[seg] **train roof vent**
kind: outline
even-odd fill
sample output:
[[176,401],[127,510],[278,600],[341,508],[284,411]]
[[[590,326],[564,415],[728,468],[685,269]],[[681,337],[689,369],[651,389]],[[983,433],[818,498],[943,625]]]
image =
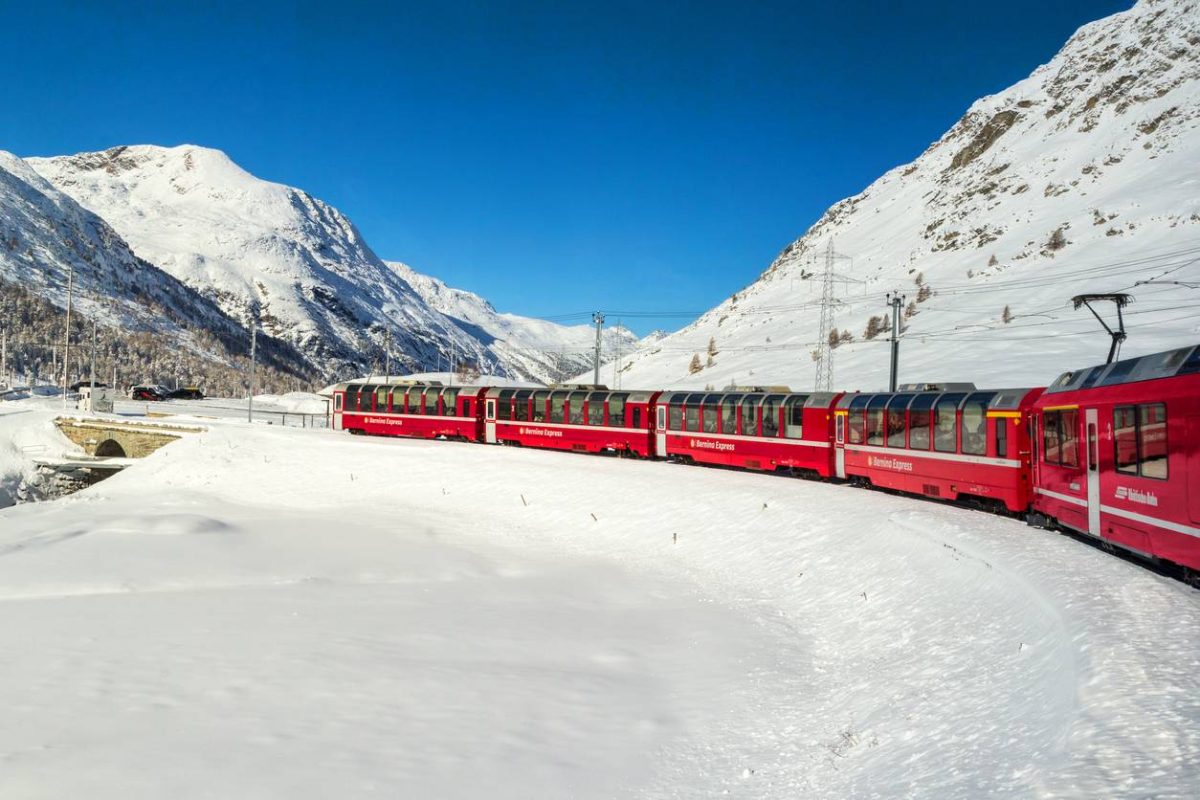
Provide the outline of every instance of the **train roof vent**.
[[943,382],[939,383],[916,383],[902,384],[898,387],[898,391],[903,392],[958,392],[975,391],[977,387],[972,382]]

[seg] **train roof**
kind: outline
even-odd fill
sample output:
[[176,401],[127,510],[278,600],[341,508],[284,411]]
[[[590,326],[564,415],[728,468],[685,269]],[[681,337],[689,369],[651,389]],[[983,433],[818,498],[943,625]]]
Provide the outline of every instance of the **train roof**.
[[1181,348],[1063,373],[1045,390],[1047,394],[1160,379],[1179,375],[1200,373],[1200,344]]
[[[861,392],[847,393],[838,401],[837,408],[841,409],[869,407],[873,409],[879,409],[890,405],[893,398],[900,398],[905,402],[898,408],[929,409],[941,398],[956,400],[956,407],[961,406],[973,398],[986,399],[988,410],[1017,410],[1030,393],[1039,390],[1032,388],[976,389],[973,384],[942,384],[947,387],[970,387],[950,390],[881,392]],[[914,386],[922,386],[928,384],[908,384]]]

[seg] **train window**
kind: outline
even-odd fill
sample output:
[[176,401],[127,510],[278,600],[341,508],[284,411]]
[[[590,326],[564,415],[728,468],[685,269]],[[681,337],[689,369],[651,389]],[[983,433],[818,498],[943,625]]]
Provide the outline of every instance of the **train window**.
[[905,411],[913,395],[902,394],[893,396],[889,402],[887,407],[885,423],[886,427],[885,433],[887,447],[904,448],[906,443],[905,418]]
[[1043,415],[1042,423],[1043,427],[1043,462],[1051,464],[1061,464],[1061,411],[1046,411]]
[[1074,467],[1078,465],[1078,446],[1079,442],[1078,429],[1078,411],[1074,409],[1061,411],[1061,443],[1062,465]]
[[847,416],[847,443],[852,444],[862,444],[864,440],[865,419],[866,413],[865,409],[850,409]]
[[986,402],[970,399],[963,405],[961,420],[961,431],[962,453],[981,455],[986,454]]
[[545,391],[539,391],[534,393],[533,397],[531,418],[533,422],[545,422],[546,418],[546,406],[550,393]]
[[390,387],[386,386],[381,386],[376,389],[375,406],[375,410],[379,412],[386,412],[388,409],[388,398],[390,390]]
[[403,413],[405,400],[405,388],[398,386],[391,389],[391,409],[392,413]]
[[568,392],[553,392],[550,396],[550,417],[549,421],[552,423],[565,423],[566,415],[565,411]]
[[1077,409],[1047,411],[1043,413],[1043,450],[1042,457],[1044,463],[1073,467],[1078,466],[1078,413]]
[[473,417],[473,398],[463,398],[463,416],[469,418]]
[[640,406],[634,406],[632,409],[632,413],[631,426],[636,429],[641,428],[641,414],[642,410]]
[[932,416],[931,409],[909,410],[909,449],[928,450],[930,446],[930,431]]
[[572,392],[568,398],[567,407],[567,421],[571,424],[581,425],[584,424],[584,402],[586,398],[586,393],[582,392]]
[[358,410],[358,399],[359,391],[357,386],[348,386],[345,391],[344,410],[353,412]]
[[1166,409],[1164,404],[1148,404],[1139,406],[1138,435],[1140,474],[1144,477],[1159,479],[1168,478]]
[[1007,418],[996,418],[995,423],[996,456],[999,458],[1007,458],[1007,431],[1009,423]]
[[371,412],[373,409],[373,402],[376,386],[372,385],[368,385],[360,388],[359,401],[359,410],[365,412]]
[[1119,407],[1114,410],[1114,433],[1116,470],[1121,473],[1162,480],[1168,479],[1167,419],[1165,405],[1160,403]]
[[941,452],[957,452],[956,431],[956,411],[961,395],[960,396],[940,399],[934,409],[934,450]]
[[417,415],[422,414],[423,388],[414,386],[408,389],[406,395],[406,404],[407,413]]
[[1132,406],[1114,408],[1114,428],[1115,458],[1116,472],[1121,473],[1136,475],[1138,471],[1137,432],[1137,408]]
[[883,417],[884,411],[881,409],[868,409],[866,416],[866,443],[869,445],[882,446],[884,441],[883,434]]
[[793,395],[785,401],[784,421],[785,425],[784,434],[786,438],[798,439],[802,438],[803,430],[803,419],[804,403],[808,396],[804,395]]
[[759,409],[759,404],[761,400],[761,396],[757,395],[748,395],[742,400],[741,421],[741,434],[748,436],[758,436]]
[[512,398],[516,391],[509,389],[503,389],[498,394],[496,401],[496,419],[499,421],[508,421],[512,419]]
[[600,426],[606,423],[604,404],[608,392],[592,392],[587,397],[587,425]]
[[457,401],[459,389],[447,388],[442,392],[443,408],[443,414],[446,416],[457,416]]
[[705,433],[717,433],[719,429],[718,412],[718,406],[714,405],[706,405],[702,411],[702,428]]
[[334,411],[337,412],[341,411],[343,407],[343,394],[335,394],[334,399]]
[[688,405],[685,410],[685,421],[686,425],[685,429],[689,431],[699,431],[699,406],[693,405]]
[[721,402],[721,432],[727,434],[737,434],[737,407],[741,399],[741,395],[723,395]]
[[761,406],[762,428],[762,435],[765,437],[778,437],[779,433],[779,420],[781,403],[783,398],[778,395],[772,395],[765,398]]
[[682,423],[683,413],[681,405],[671,405],[669,408],[669,413],[668,428],[672,430],[682,430]]
[[612,394],[608,400],[608,410],[607,425],[613,427],[624,427],[625,423],[625,404],[627,395],[619,394]]
[[529,390],[518,390],[514,396],[513,408],[514,410],[513,418],[515,421],[526,422],[530,420],[530,399],[533,393]]

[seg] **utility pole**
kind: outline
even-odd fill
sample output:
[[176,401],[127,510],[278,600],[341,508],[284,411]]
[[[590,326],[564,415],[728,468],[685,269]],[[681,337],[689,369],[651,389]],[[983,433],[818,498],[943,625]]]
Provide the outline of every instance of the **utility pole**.
[[8,380],[7,357],[7,328],[0,330],[0,379],[4,379],[6,386],[12,382]]
[[390,383],[390,358],[391,336],[391,332],[390,327],[385,329],[385,383]]
[[[620,364],[622,356],[622,339],[618,337],[616,356],[614,361],[613,378],[613,389],[620,390]],[[620,318],[617,323],[617,328],[619,329],[623,326]]]
[[897,383],[900,327],[900,313],[906,298],[898,293],[888,293],[887,302],[892,308],[891,360],[890,379],[890,386],[889,391],[896,392]]
[[253,398],[255,390],[255,369],[257,320],[252,317],[251,324],[250,370],[249,379],[248,414],[248,422],[253,422]]
[[92,336],[91,359],[89,374],[89,380],[90,394],[94,399],[95,391],[95,378],[96,360],[97,338],[97,324],[96,317],[93,315]]
[[594,385],[599,385],[601,354],[601,339],[603,324],[605,320],[604,314],[598,311],[593,314],[593,321],[596,326],[596,340],[594,356]]
[[69,372],[69,354],[70,332],[73,285],[73,266],[69,270],[68,285],[68,289],[66,313],[66,323],[63,364],[62,405],[63,410],[66,411],[68,378]]
[[849,282],[862,282],[835,272],[835,261],[839,259],[852,260],[847,256],[839,254],[834,250],[834,243],[831,238],[827,244],[824,259],[825,263],[822,279],[822,294],[820,304],[820,315],[817,346],[814,358],[816,362],[815,391],[831,391],[833,375],[833,350],[835,345],[830,345],[830,340],[836,333],[834,322],[834,310],[839,301],[835,296],[834,281]]

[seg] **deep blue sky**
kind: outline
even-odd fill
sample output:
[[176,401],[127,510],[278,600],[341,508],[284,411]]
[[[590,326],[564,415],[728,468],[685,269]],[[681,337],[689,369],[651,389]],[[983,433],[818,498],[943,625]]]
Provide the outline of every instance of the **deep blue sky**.
[[[975,98],[1007,87],[1050,58],[1079,25],[1131,6],[1131,0],[864,2],[575,2],[67,3],[0,0],[0,147],[24,156],[72,153],[124,144],[198,144],[219,148],[257,176],[300,187],[346,211],[381,257],[395,259],[488,297],[500,309],[538,316],[604,310],[703,311],[750,282],[832,202],[862,189],[886,169],[914,158],[957,119]],[[637,319],[633,328],[678,327],[685,319]]]

